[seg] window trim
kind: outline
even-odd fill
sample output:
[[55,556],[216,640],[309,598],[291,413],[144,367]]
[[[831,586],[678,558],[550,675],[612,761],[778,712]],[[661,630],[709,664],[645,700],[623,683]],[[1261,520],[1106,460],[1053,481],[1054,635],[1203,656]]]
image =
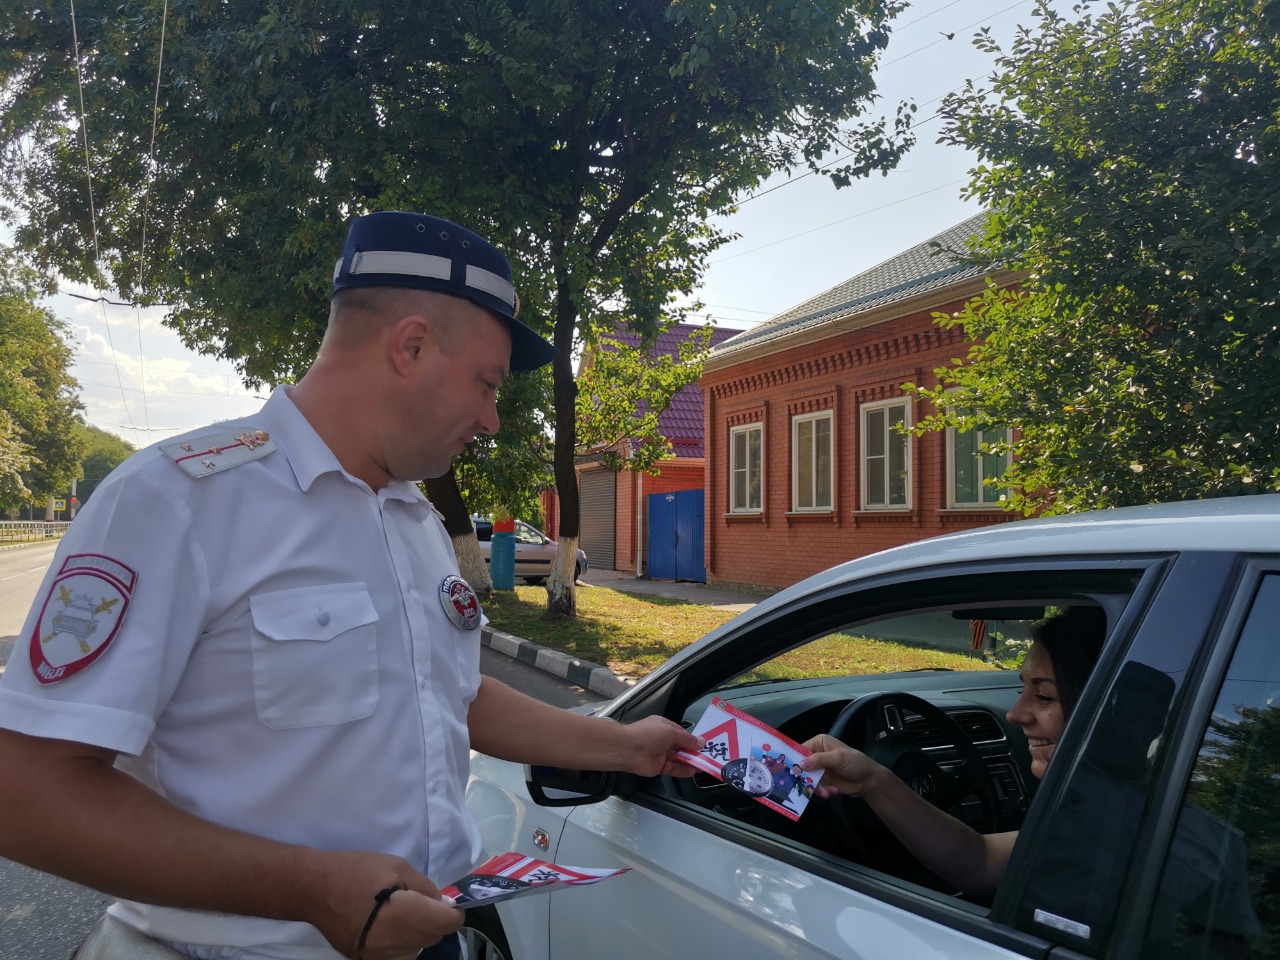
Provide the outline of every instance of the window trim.
[[[982,500],[974,501],[959,501],[956,495],[957,457],[955,446],[957,436],[961,431],[949,426],[946,430],[946,480],[947,484],[946,499],[948,509],[1002,511],[1004,500],[988,502]],[[979,491],[985,489],[983,470],[983,453],[976,454]],[[1012,429],[1005,427],[1005,443],[1012,443]],[[1011,455],[1006,453],[1006,469]]]
[[[764,427],[763,422],[758,421],[731,427],[729,431],[728,511],[732,515],[762,515],[765,499],[765,460]],[[738,467],[736,460],[736,437],[740,434],[749,434],[754,431],[759,433],[759,491],[760,501],[758,506],[738,505],[735,501],[735,480]],[[749,439],[746,470],[747,476],[747,497],[749,501],[751,483],[749,445]]]
[[[791,419],[791,512],[796,513],[831,513],[835,508],[835,434],[834,413],[831,409],[814,413],[794,415]],[[811,478],[813,488],[810,492],[816,500],[813,506],[799,506],[800,482],[800,467],[798,434],[801,423],[815,423],[824,419],[828,423],[827,440],[829,445],[827,475],[827,491],[829,499],[825,505],[818,505],[816,501],[818,481],[818,452],[815,445],[813,451],[812,474]]]
[[[907,512],[913,509],[912,491],[914,472],[914,438],[909,435],[905,436],[905,462],[906,474],[904,484],[905,503],[900,504],[887,503],[881,504],[868,503],[868,485],[872,471],[868,463],[867,442],[868,438],[867,415],[877,410],[885,410],[897,406],[905,407],[904,423],[909,429],[913,424],[913,406],[910,397],[896,396],[885,400],[867,402],[860,405],[858,421],[859,431],[859,469],[860,483],[859,502],[861,510],[877,512]],[[887,498],[889,489],[888,454],[887,448],[884,457],[884,477]],[[886,420],[886,439],[891,439],[892,432]]]
[[[1063,576],[1069,583],[1056,582],[1053,592],[1112,593],[1112,585],[1127,571],[1135,580],[1125,597],[1121,624],[1147,606],[1166,565],[1161,558],[1121,556],[1111,565],[1102,560],[1081,571],[1077,559],[1035,558],[990,559],[977,563],[943,564],[935,568],[888,572],[857,583],[837,587],[829,598],[817,602],[818,616],[812,620],[797,619],[784,605],[745,629],[754,636],[772,636],[779,652],[813,639],[815,632],[838,627],[847,621],[840,608],[854,602],[860,610],[859,621],[920,604],[921,584],[932,598],[943,599],[957,586],[967,590],[967,583],[981,580],[989,593],[1007,592],[1006,580],[1022,593],[1021,581]],[[1044,956],[1053,943],[1047,937],[1014,926],[1013,906],[985,908],[920,886],[874,868],[856,864],[698,806],[678,792],[640,790],[626,797],[627,801],[824,878],[857,894],[933,921],[976,941],[984,941],[1027,956]],[[737,658],[725,658],[731,635],[741,635],[742,629],[724,634],[694,662],[683,665],[678,680],[643,699],[632,698],[606,709],[602,715],[625,722],[653,711],[657,702],[684,710],[698,700],[692,689],[715,689],[720,683],[758,662],[759,644],[739,645]],[[1028,597],[1040,595],[1042,589],[1025,590]]]

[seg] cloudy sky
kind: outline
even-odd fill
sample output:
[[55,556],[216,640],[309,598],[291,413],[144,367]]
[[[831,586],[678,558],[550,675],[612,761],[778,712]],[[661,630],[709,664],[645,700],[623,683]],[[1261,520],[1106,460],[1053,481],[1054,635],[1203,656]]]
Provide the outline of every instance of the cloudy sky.
[[[970,38],[984,27],[1006,47],[1018,25],[1032,22],[1033,0],[920,0],[901,15],[877,76],[883,111],[890,116],[899,99],[916,100],[919,143],[897,170],[838,191],[818,176],[775,177],[723,224],[740,237],[714,254],[701,296],[708,318],[721,325],[746,329],[944,230],[979,210],[959,197],[973,159],[963,151],[934,143],[941,126],[935,115],[944,94],[990,72],[990,57],[975,50]],[[72,327],[77,344],[74,373],[82,385],[87,421],[141,446],[208,423],[252,413],[262,400],[241,384],[231,363],[189,352],[160,322],[161,313],[79,299],[70,294],[119,300],[112,293],[69,286],[47,304]]]

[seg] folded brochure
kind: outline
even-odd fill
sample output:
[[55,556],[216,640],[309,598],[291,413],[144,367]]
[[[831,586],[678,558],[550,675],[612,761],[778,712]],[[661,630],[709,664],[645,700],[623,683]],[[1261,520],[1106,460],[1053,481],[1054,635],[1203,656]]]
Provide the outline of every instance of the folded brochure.
[[712,700],[691,732],[705,740],[705,745],[699,753],[680,751],[678,756],[690,765],[729,784],[791,820],[797,820],[804,811],[822,774],[821,770],[803,771],[798,762],[812,752],[754,717],[717,697]]
[[452,885],[443,889],[442,894],[453,898],[458,906],[464,909],[508,899],[528,893],[543,892],[558,886],[591,884],[627,872],[630,868],[604,869],[562,866],[532,858],[516,852],[509,852],[491,858]]

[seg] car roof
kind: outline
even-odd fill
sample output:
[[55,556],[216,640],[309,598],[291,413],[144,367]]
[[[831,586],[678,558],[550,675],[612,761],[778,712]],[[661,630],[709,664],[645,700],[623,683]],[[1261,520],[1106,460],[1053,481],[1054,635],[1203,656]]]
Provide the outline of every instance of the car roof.
[[[664,677],[747,623],[768,617],[779,608],[806,596],[869,578],[927,568],[1034,557],[1132,556],[1159,555],[1196,550],[1239,553],[1280,551],[1280,493],[1099,510],[999,524],[917,541],[842,563],[799,582],[763,600],[671,657],[633,689],[650,688]],[[618,702],[631,699],[625,692]]]
[[917,541],[843,563],[813,576],[775,595],[771,601],[826,586],[916,567],[1036,556],[1081,555],[1155,554],[1193,550],[1243,552],[1280,550],[1280,493],[1098,510],[999,524]]

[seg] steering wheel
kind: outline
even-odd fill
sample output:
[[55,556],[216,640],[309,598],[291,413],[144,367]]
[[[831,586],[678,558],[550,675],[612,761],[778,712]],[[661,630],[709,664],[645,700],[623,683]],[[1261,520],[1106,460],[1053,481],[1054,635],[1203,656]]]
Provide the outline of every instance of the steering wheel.
[[[970,735],[949,715],[927,700],[904,692],[883,692],[864,695],[848,704],[834,720],[828,734],[858,749],[890,770],[927,802],[945,810],[964,797],[976,794],[981,804],[981,833],[992,833],[998,829],[998,802],[991,777]],[[903,714],[909,710],[941,727],[942,735],[953,744],[961,762],[950,771],[942,769],[931,756],[918,746],[907,728]],[[837,824],[854,846],[866,848],[866,844],[855,837],[858,832],[849,803],[834,803]]]

